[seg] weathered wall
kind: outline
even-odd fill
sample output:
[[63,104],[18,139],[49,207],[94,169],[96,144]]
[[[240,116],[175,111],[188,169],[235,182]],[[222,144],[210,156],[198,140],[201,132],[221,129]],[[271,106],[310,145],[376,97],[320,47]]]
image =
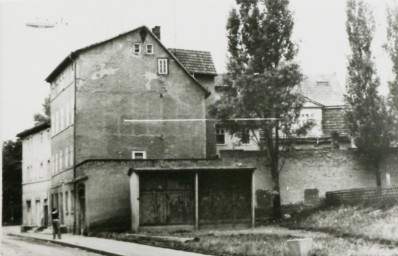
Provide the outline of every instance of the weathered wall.
[[[149,33],[142,42],[140,33],[136,32],[121,37],[87,51],[79,57],[77,68],[77,80],[76,147],[77,162],[90,158],[131,158],[132,151],[146,151],[148,158],[175,158],[206,157],[206,132],[205,121],[183,122],[142,122],[126,123],[125,120],[193,119],[205,119],[205,91],[189,77],[171,57],[154,39]],[[169,75],[157,75],[157,61],[159,57],[168,58]],[[144,53],[146,43],[154,44],[154,55],[149,55]],[[142,44],[142,54],[133,54],[133,44],[138,42]]]
[[[271,175],[268,168],[258,156],[258,152],[242,151],[221,151],[221,159],[211,160],[202,159],[180,160],[123,160],[89,161],[84,163],[77,168],[77,178],[87,175],[88,179],[84,181],[86,186],[87,221],[90,227],[94,230],[99,227],[122,227],[127,224],[126,229],[130,228],[130,215],[129,184],[126,172],[131,168],[146,167],[160,167],[164,168],[181,167],[218,167],[222,166],[235,167],[257,167],[255,174],[256,205],[258,217],[262,217],[260,211],[267,208],[270,202],[266,191],[272,191]],[[366,166],[362,165],[358,160],[356,153],[350,150],[335,150],[326,149],[322,150],[301,150],[289,155],[284,165],[280,179],[282,204],[300,203],[304,201],[304,190],[309,189],[319,189],[319,197],[324,197],[326,192],[334,190],[375,186],[375,179],[373,174],[366,170]],[[391,151],[388,157],[381,167],[384,178],[386,172],[394,172],[398,162],[398,151]],[[385,185],[385,177],[382,184]]]
[[[304,191],[307,189],[319,189],[319,197],[325,197],[325,193],[328,191],[353,188],[372,187],[376,186],[375,175],[367,169],[367,166],[361,163],[356,152],[352,150],[312,149],[308,150],[299,150],[288,155],[280,175],[280,186],[282,203],[285,204],[304,202]],[[238,151],[221,151],[221,156],[225,163],[239,163],[244,165],[248,163],[252,163],[256,165],[257,169],[255,173],[256,181],[256,190],[271,190],[272,185],[270,181],[271,177],[269,171],[255,156],[256,152]],[[384,161],[381,166],[382,178],[382,185],[386,187],[386,173],[390,173],[390,181],[393,186],[394,182],[398,182],[396,166],[398,166],[398,150],[391,150]]]
[[[206,88],[210,91],[211,95],[206,98],[206,118],[209,119],[215,118],[210,116],[208,112],[209,108],[210,105],[214,103],[216,99],[215,98],[216,95],[215,90],[215,78],[214,76],[204,75],[196,75],[195,78]],[[206,125],[206,156],[207,158],[211,158],[215,157],[217,153],[216,150],[216,146],[215,127],[216,123],[215,121],[207,120]]]
[[[22,195],[23,217],[23,225],[41,225],[44,214],[43,210],[45,205],[48,201],[48,190],[50,186],[50,180],[51,174],[50,169],[51,165],[50,160],[50,150],[51,146],[50,139],[50,129],[48,128],[26,137],[22,141],[23,148],[22,153],[23,162],[22,165]],[[28,213],[27,201],[30,201],[30,209]]]
[[[50,186],[51,182],[48,178],[47,180],[39,181],[28,183],[23,184],[22,189],[22,195],[23,217],[23,225],[33,225],[40,226],[45,223],[43,223],[43,219],[45,215],[44,209],[44,205],[49,205],[48,197],[48,193]],[[28,201],[30,201],[30,207],[29,212],[27,204]]]

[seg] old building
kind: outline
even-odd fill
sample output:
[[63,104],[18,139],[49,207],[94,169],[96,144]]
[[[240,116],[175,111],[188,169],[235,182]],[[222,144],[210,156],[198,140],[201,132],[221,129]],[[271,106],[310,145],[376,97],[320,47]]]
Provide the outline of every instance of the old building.
[[[135,189],[149,192],[148,197],[141,197],[140,215],[143,226],[158,226],[194,223],[194,207],[195,203],[194,186],[198,173],[189,171],[189,166],[179,164],[188,162],[192,164],[198,159],[215,159],[214,125],[206,121],[207,99],[210,93],[208,88],[213,86],[216,71],[209,52],[178,49],[168,49],[160,42],[160,27],[155,27],[152,31],[145,27],[140,27],[131,31],[75,51],[65,58],[45,80],[51,84],[51,109],[52,121],[51,153],[53,174],[51,181],[51,205],[59,209],[61,222],[77,233],[87,233],[102,229],[124,230],[130,227],[131,213],[128,172],[136,173],[135,164],[143,162],[146,169],[140,171],[140,182]],[[245,204],[237,211],[246,213],[233,218],[233,222],[252,223],[252,196],[251,192],[253,168],[243,168],[232,166],[213,166],[208,163],[195,169],[208,174],[200,174],[200,179],[207,180],[225,177],[225,186],[233,188],[240,184],[239,179],[227,181],[228,171],[248,177],[243,184]],[[165,169],[154,164],[155,159],[177,160]],[[223,196],[232,200],[231,195],[218,188]],[[157,208],[152,219],[148,213],[153,207]],[[220,184],[212,183],[208,189],[216,189]],[[175,195],[164,198],[158,197],[170,193]],[[221,221],[219,216],[209,220]],[[153,185],[160,191],[153,191]]]
[[19,133],[17,136],[21,138],[22,142],[22,155],[23,159],[22,168],[22,187],[23,221],[22,225],[28,227],[36,227],[47,226],[49,222],[49,190],[51,182],[50,163],[50,124],[44,122],[37,125],[32,128]]
[[[228,135],[225,129],[208,120],[207,106],[222,95],[223,86],[214,82],[217,75],[210,52],[167,48],[160,42],[160,26],[150,30],[144,26],[77,50],[68,55],[50,74],[45,80],[51,84],[51,152],[45,153],[52,160],[46,163],[51,164],[47,203],[42,203],[59,209],[61,222],[70,233],[87,234],[100,230],[119,231],[131,230],[136,231],[159,227],[193,229],[209,227],[237,227],[254,225],[257,216],[264,217],[272,204],[272,180],[267,166],[259,160],[257,146],[251,142],[250,134],[244,134],[241,140]],[[373,182],[369,173],[362,172],[362,167],[352,152],[328,151],[334,145],[333,138],[346,136],[343,114],[344,105],[342,95],[332,77],[308,78],[299,91],[306,100],[301,115],[301,120],[312,119],[316,125],[302,141],[302,151],[293,153],[286,159],[285,172],[281,174],[281,197],[284,204],[304,202],[306,190],[318,190],[321,197],[327,190],[367,186]],[[32,207],[34,199],[27,190],[24,194],[24,202]],[[390,164],[397,159],[392,157],[386,165],[391,172]],[[324,142],[328,147],[319,147]]]
[[[303,107],[300,113],[299,123],[304,123],[307,121],[311,121],[315,124],[308,132],[306,136],[296,139],[296,147],[305,148],[309,148],[325,146],[332,146],[332,144],[341,142],[346,147],[350,147],[348,136],[348,132],[346,128],[344,117],[344,112],[345,104],[343,91],[337,79],[336,74],[320,74],[308,76],[298,88],[298,92],[303,96],[304,102]],[[217,153],[221,150],[229,150],[233,149],[238,150],[254,151],[258,150],[258,146],[252,138],[253,135],[248,132],[241,137],[231,136],[225,128],[218,126],[216,130],[217,148]],[[222,76],[216,77],[216,83],[214,91],[214,99],[216,100],[222,97],[224,87],[222,84]],[[256,136],[261,136],[261,132],[257,131]],[[334,141],[336,136],[338,141]]]

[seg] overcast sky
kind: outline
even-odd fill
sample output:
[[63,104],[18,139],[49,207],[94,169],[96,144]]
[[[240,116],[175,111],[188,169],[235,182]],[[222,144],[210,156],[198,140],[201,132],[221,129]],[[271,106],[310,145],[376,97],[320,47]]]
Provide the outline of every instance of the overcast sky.
[[[15,139],[16,134],[33,126],[33,115],[42,111],[42,104],[49,93],[49,86],[44,80],[47,76],[71,51],[114,36],[145,24],[150,28],[156,25],[161,25],[161,40],[168,47],[211,51],[218,73],[225,72],[227,44],[225,27],[229,12],[234,5],[234,0],[176,0],[92,1],[35,1],[0,1],[0,83],[1,87],[0,122],[0,140]],[[349,51],[345,27],[345,0],[291,0],[291,9],[294,13],[295,24],[294,37],[300,48],[298,60],[305,75],[321,73],[337,73],[342,87],[345,83],[346,64]],[[374,0],[369,2],[375,14],[377,31],[374,43],[374,54],[383,86],[382,93],[386,94],[386,82],[391,76],[390,71],[391,65],[387,55],[381,47],[386,39],[385,27],[386,25],[385,8],[392,0]],[[39,29],[26,26],[26,21],[47,20],[62,23],[53,28]]]

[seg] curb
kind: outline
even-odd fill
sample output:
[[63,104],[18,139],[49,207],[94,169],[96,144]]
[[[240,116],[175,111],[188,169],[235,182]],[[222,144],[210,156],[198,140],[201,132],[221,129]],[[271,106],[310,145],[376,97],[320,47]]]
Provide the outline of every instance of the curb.
[[51,243],[69,247],[74,248],[76,248],[99,254],[110,256],[124,256],[126,255],[112,253],[110,252],[94,249],[92,248],[74,244],[60,241],[35,237],[31,236],[10,233],[6,235],[17,237],[37,240],[50,242]]

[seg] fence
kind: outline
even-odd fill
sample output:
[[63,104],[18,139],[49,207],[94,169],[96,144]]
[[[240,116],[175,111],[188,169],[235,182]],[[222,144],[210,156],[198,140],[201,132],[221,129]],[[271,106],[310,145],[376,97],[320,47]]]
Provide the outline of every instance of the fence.
[[389,203],[398,203],[398,186],[389,186],[391,187],[379,188],[364,188],[343,190],[327,192],[326,195],[326,201],[328,205],[353,204]]

